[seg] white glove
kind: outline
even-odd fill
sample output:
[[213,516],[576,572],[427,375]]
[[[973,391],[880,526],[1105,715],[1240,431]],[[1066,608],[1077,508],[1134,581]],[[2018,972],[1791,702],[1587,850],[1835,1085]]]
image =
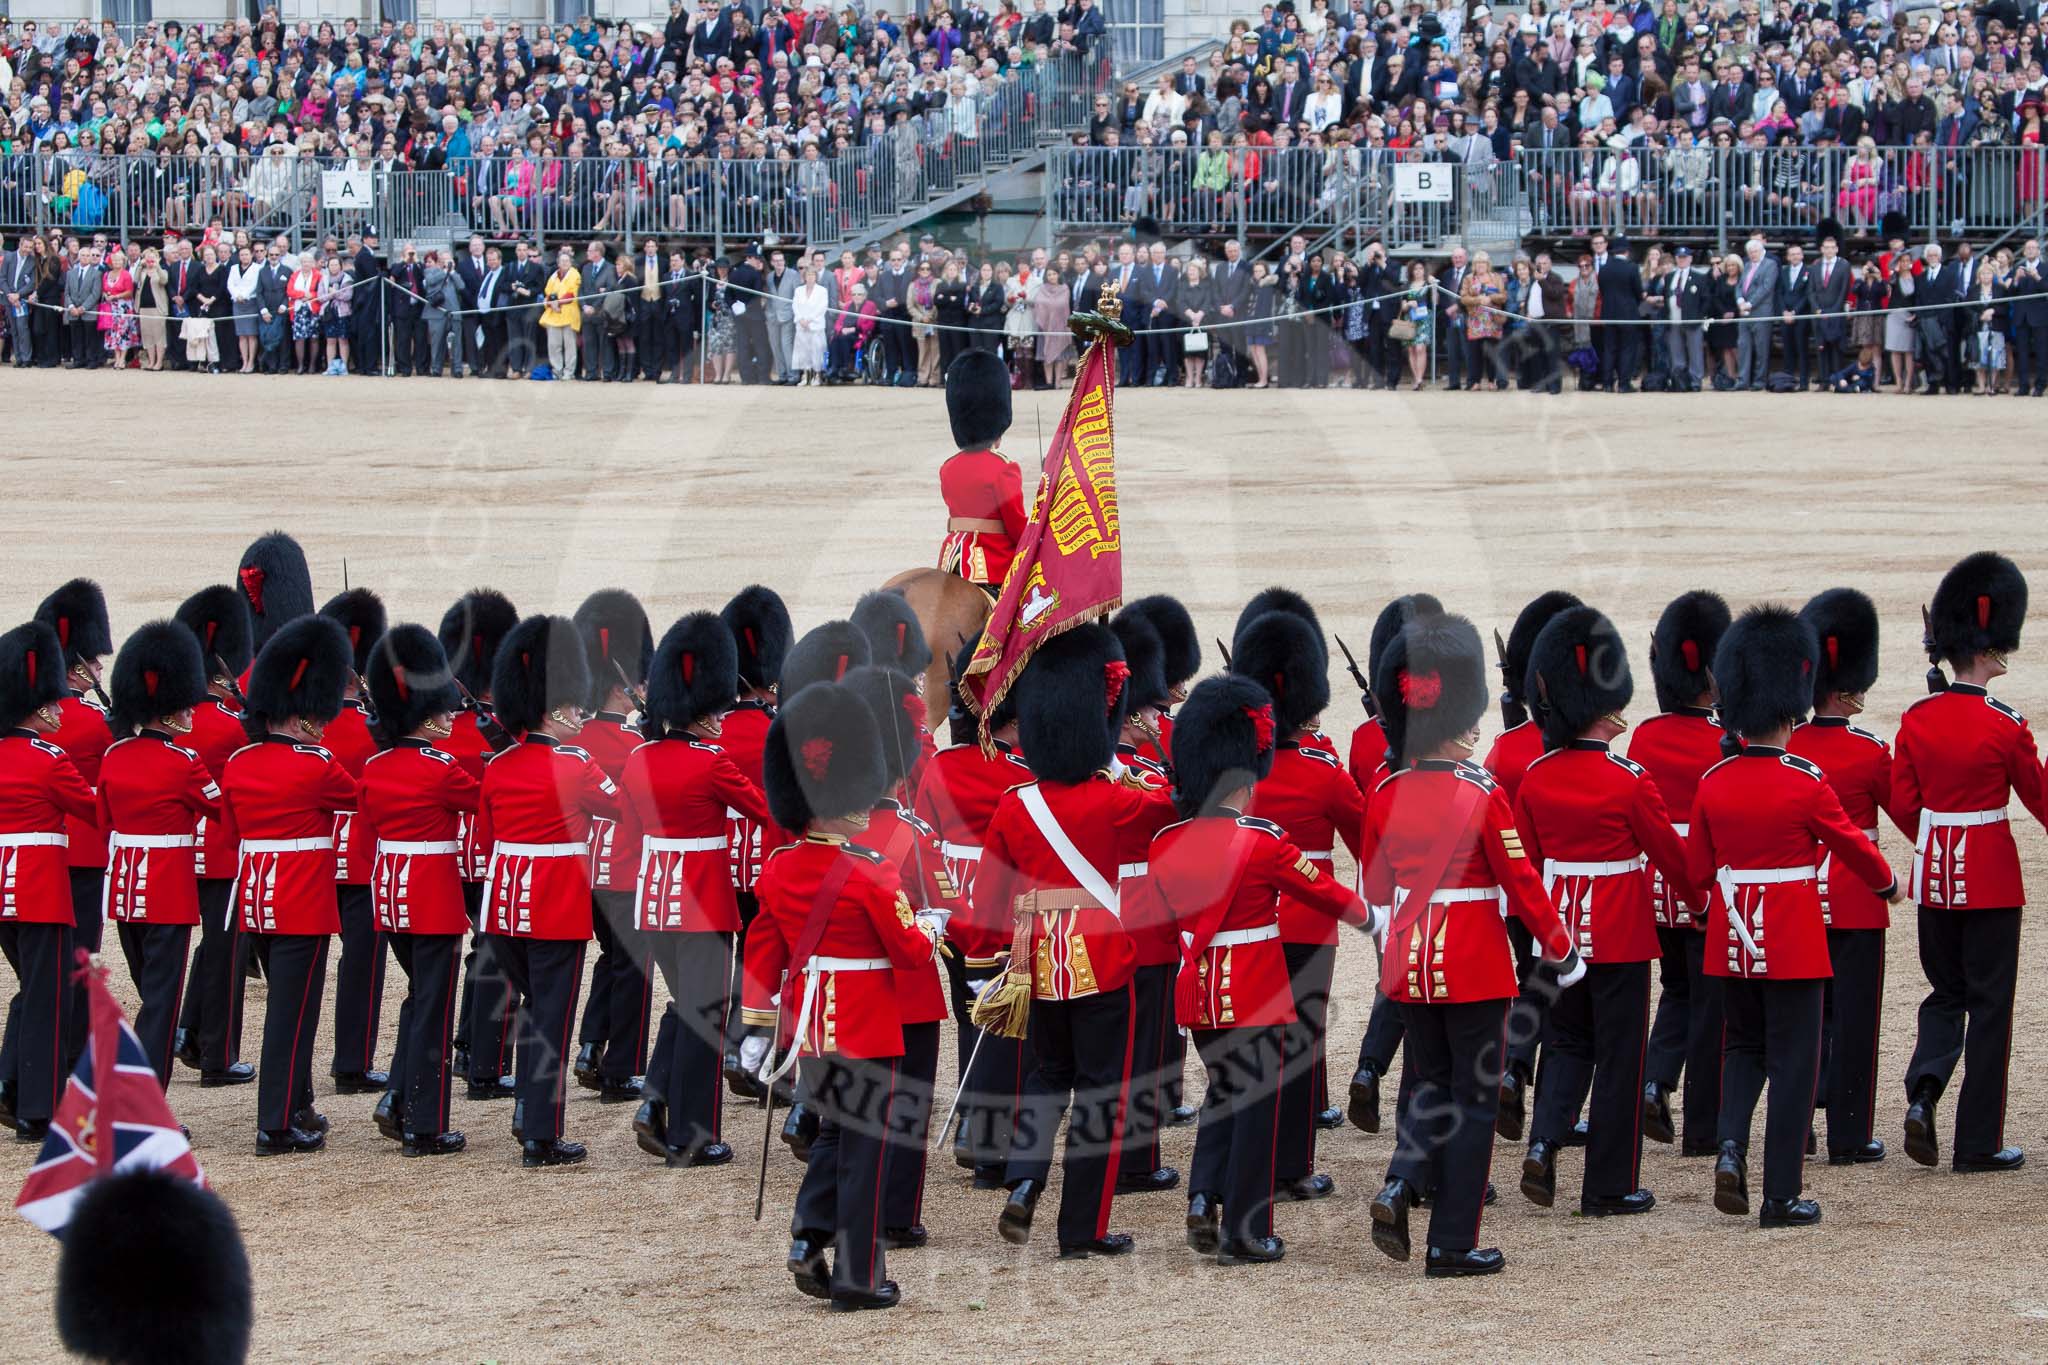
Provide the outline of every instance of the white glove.
[[1576,984],[1584,978],[1587,972],[1587,967],[1577,950],[1569,948],[1565,957],[1553,965],[1557,975],[1559,988],[1568,988]]
[[1364,927],[1366,932],[1383,951],[1385,936],[1390,926],[1391,910],[1390,906],[1368,904],[1370,917]]
[[935,941],[944,937],[951,915],[951,910],[929,908],[917,912],[915,918],[918,925]]
[[742,1070],[758,1076],[769,1051],[769,1040],[765,1035],[755,1034],[744,1037],[741,1043],[739,1055]]
[[971,997],[978,999],[981,994],[1000,980],[1001,975],[980,979],[968,978],[964,983]]

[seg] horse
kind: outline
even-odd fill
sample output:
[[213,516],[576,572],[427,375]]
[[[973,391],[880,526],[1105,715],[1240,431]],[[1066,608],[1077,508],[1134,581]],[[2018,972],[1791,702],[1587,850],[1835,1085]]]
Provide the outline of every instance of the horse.
[[952,663],[965,642],[979,638],[994,605],[986,592],[958,575],[935,568],[917,568],[897,574],[882,585],[882,590],[902,593],[917,618],[933,657],[922,680],[927,728],[935,735],[944,733],[941,728],[951,703],[950,687]]

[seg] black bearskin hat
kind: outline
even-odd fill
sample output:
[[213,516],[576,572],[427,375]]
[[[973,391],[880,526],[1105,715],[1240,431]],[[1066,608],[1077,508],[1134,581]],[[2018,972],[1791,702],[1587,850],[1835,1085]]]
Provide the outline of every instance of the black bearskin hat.
[[[1386,651],[1403,626],[1413,619],[1442,614],[1443,609],[1439,599],[1429,593],[1415,593],[1397,597],[1384,606],[1376,619],[1369,637],[1366,668],[1368,680],[1376,680]],[[1369,696],[1366,700],[1369,714],[1379,715],[1377,699]]]
[[[1251,678],[1225,674],[1204,679],[1192,691],[1176,719],[1173,735],[1175,788],[1172,795],[1180,815],[1189,819],[1213,809],[1221,797],[1242,786],[1254,785],[1270,773],[1276,750],[1276,725],[1273,702],[1265,688]],[[1275,611],[1260,620],[1289,614]],[[1239,653],[1233,650],[1233,667]]]
[[103,592],[93,580],[78,578],[65,583],[46,597],[36,609],[35,619],[50,625],[57,633],[67,667],[86,659],[103,658],[113,653],[109,616]]
[[505,595],[489,588],[477,588],[465,594],[443,614],[437,635],[458,683],[473,698],[488,697],[492,684],[494,663],[499,646],[520,620],[517,609]]
[[2005,556],[1991,552],[1976,552],[1957,563],[1944,576],[1936,590],[1929,611],[1931,661],[1963,664],[1984,653],[2006,654],[2018,649],[2028,601],[2026,580],[2015,564]]
[[438,638],[423,625],[407,623],[392,628],[372,647],[363,675],[381,738],[388,745],[409,735],[432,716],[462,710],[463,701]]
[[360,676],[366,669],[371,651],[388,627],[386,610],[377,595],[368,589],[356,588],[347,590],[331,599],[321,607],[320,614],[340,622],[347,634],[351,648],[353,669]]
[[[977,742],[979,730],[979,716],[963,693],[963,682],[979,641],[978,635],[967,638],[953,659],[949,682],[951,701],[948,712],[949,738],[954,745]],[[988,727],[991,733],[1010,725],[1018,719],[1014,689],[998,703],[988,717]]]
[[174,620],[147,623],[126,638],[115,662],[108,689],[111,704],[110,725],[117,737],[131,735],[148,723],[206,700],[208,677],[198,642],[187,628]]
[[1129,675],[1123,710],[1126,717],[1145,707],[1166,708],[1170,701],[1164,661],[1164,645],[1156,631],[1145,618],[1120,613],[1107,624],[1122,648]]
[[1722,636],[1713,658],[1713,671],[1719,690],[1718,706],[1723,725],[1737,735],[1752,739],[1804,718],[1810,706],[1818,648],[1813,629],[1799,616],[1784,607],[1762,605],[1749,608]]
[[1317,615],[1308,600],[1298,593],[1284,587],[1271,587],[1253,596],[1241,611],[1233,628],[1232,643],[1233,659],[1239,646],[1239,639],[1249,624],[1260,617],[1275,611],[1291,613],[1301,618],[1310,626],[1318,648],[1327,662],[1328,645]]
[[1122,723],[1128,668],[1116,636],[1105,626],[1093,623],[1072,628],[1043,642],[1016,682],[1020,743],[1034,772],[1048,781],[1080,783],[1109,765]]
[[1597,609],[1579,604],[1554,614],[1532,642],[1521,690],[1537,713],[1547,748],[1557,748],[1578,737],[1601,716],[1621,711],[1633,698],[1632,673],[1623,643],[1611,621]]
[[872,663],[850,671],[842,684],[866,702],[874,717],[888,779],[892,785],[906,780],[920,753],[920,728],[925,710],[912,679],[892,668]]
[[866,702],[849,687],[835,683],[818,683],[804,689],[783,703],[769,731],[763,753],[764,793],[770,811],[780,826],[793,832],[805,830],[815,819],[840,818],[870,811],[890,787],[874,716]]
[[1464,617],[1442,613],[1416,617],[1403,626],[1386,648],[1373,680],[1383,725],[1396,766],[1411,764],[1473,728],[1485,711],[1489,694],[1485,652],[1476,628]]
[[586,644],[592,683],[591,708],[596,709],[614,687],[640,688],[645,681],[654,650],[650,621],[637,598],[623,589],[605,589],[592,593],[576,610],[573,619]]
[[41,621],[31,621],[0,636],[0,728],[14,728],[38,709],[60,699],[66,690],[64,657],[54,629]]
[[159,1365],[238,1365],[248,1356],[253,1316],[252,1274],[242,1238],[228,1205],[210,1190],[167,1170],[125,1171],[88,1183],[70,1216],[57,1269],[55,1311],[58,1335],[69,1352],[97,1361]]
[[1164,649],[1163,666],[1169,691],[1181,689],[1199,671],[1201,664],[1201,648],[1192,618],[1184,605],[1172,596],[1157,593],[1126,604],[1117,617],[1134,616],[1142,618],[1158,633]]
[[307,614],[276,629],[256,657],[246,691],[245,726],[252,735],[261,735],[272,722],[295,716],[326,723],[339,713],[353,660],[345,628],[330,617]]
[[507,731],[515,735],[537,730],[552,710],[565,706],[584,707],[591,692],[590,672],[583,642],[574,622],[562,616],[536,615],[520,621],[500,644],[492,669],[492,702],[497,718]]
[[314,591],[305,554],[295,539],[281,531],[274,531],[255,540],[242,554],[236,580],[250,609],[254,647],[259,651],[284,624],[315,611]]
[[680,617],[665,633],[654,654],[647,680],[645,718],[652,734],[656,725],[675,732],[708,716],[722,714],[733,706],[738,687],[738,649],[731,631],[721,617],[705,610]]
[[882,590],[865,594],[854,606],[850,619],[868,638],[870,662],[913,676],[922,675],[933,661],[933,652],[926,641],[922,627],[905,596],[897,590]]
[[1517,616],[1501,649],[1500,666],[1503,680],[1501,701],[1504,726],[1511,728],[1527,719],[1527,708],[1533,693],[1525,691],[1534,642],[1551,619],[1565,610],[1582,605],[1581,599],[1566,590],[1549,590],[1530,601]]
[[794,637],[790,615],[781,597],[770,588],[754,585],[741,589],[719,613],[735,639],[738,652],[738,674],[741,685],[751,690],[775,688]]
[[850,621],[836,619],[815,627],[793,645],[784,660],[779,688],[779,696],[786,700],[814,682],[839,682],[850,669],[870,663],[870,651],[867,636]]
[[1330,698],[1327,657],[1319,651],[1315,631],[1306,619],[1287,611],[1271,611],[1245,624],[1238,630],[1230,671],[1253,681],[1269,694],[1283,740],[1308,726],[1327,708]]
[[237,589],[226,584],[201,589],[183,602],[176,611],[175,618],[192,632],[199,642],[210,672],[238,679],[253,660],[253,627],[246,599]]
[[1717,680],[1711,670],[1721,638],[1730,625],[1731,613],[1724,599],[1712,591],[1696,590],[1684,593],[1666,606],[1652,634],[1650,664],[1658,707],[1665,712],[1694,704],[1698,696],[1713,689]]
[[992,351],[969,350],[961,353],[949,367],[945,376],[945,394],[953,438],[959,451],[990,449],[1006,432],[1012,423],[1012,402],[1009,371]]
[[1817,651],[1812,699],[1817,704],[1831,694],[1863,694],[1876,682],[1879,668],[1879,618],[1871,598],[1853,588],[1831,588],[1808,600],[1799,614],[1815,632]]

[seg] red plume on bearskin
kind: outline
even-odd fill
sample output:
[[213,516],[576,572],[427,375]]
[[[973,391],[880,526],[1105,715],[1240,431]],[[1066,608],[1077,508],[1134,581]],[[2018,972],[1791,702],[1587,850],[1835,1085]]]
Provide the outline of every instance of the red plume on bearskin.
[[725,622],[716,614],[700,611],[680,617],[664,634],[649,667],[643,721],[656,738],[663,731],[673,733],[730,709],[737,692],[739,651]]
[[260,649],[284,624],[315,611],[314,591],[306,556],[297,541],[286,532],[274,531],[260,537],[243,552],[236,576],[251,613],[255,648]]
[[809,631],[792,646],[783,663],[779,693],[781,700],[788,701],[806,687],[817,682],[838,682],[852,669],[869,663],[873,659],[867,635],[849,620],[827,621]]
[[902,592],[890,588],[862,595],[851,613],[851,622],[868,638],[868,662],[886,666],[912,676],[920,675],[931,665],[933,654],[925,639],[922,627]]
[[1695,699],[1712,690],[1716,681],[1710,670],[1718,645],[1732,618],[1725,599],[1710,591],[1696,589],[1680,595],[1666,606],[1653,631],[1650,656],[1650,669],[1659,710],[1667,712],[1695,704]]
[[360,675],[366,670],[371,652],[387,628],[387,613],[379,597],[369,589],[353,588],[337,595],[321,607],[320,613],[341,623],[350,641],[354,670]]
[[1312,723],[1328,706],[1330,695],[1327,658],[1310,622],[1296,613],[1272,610],[1243,625],[1236,634],[1229,670],[1260,684],[1272,697],[1275,719],[1283,734],[1292,735]]
[[770,811],[779,825],[792,831],[804,830],[816,820],[850,816],[870,811],[890,788],[881,742],[869,704],[843,684],[823,682],[804,688],[780,707],[763,749],[764,792]]
[[197,705],[206,699],[208,675],[198,642],[187,627],[176,621],[149,622],[129,635],[118,654],[107,686],[111,706],[108,723],[117,736],[131,736],[147,723]]
[[589,705],[595,710],[614,687],[637,689],[644,683],[655,648],[648,616],[636,596],[622,589],[603,589],[591,594],[577,609],[573,618],[586,644],[593,693]]
[[0,728],[14,728],[40,708],[63,697],[65,668],[62,648],[52,627],[40,621],[32,621],[0,635]]
[[1476,629],[1464,617],[1444,614],[1412,618],[1387,646],[1373,680],[1390,751],[1403,766],[1431,753],[1474,728],[1486,708],[1489,692],[1485,654]]
[[222,670],[228,678],[239,678],[253,660],[253,626],[246,598],[233,586],[222,584],[201,589],[181,603],[174,618],[190,629],[198,640],[210,670]]
[[1804,718],[1811,704],[1818,645],[1811,624],[1785,607],[1762,605],[1748,608],[1721,638],[1712,663],[1719,690],[1719,709],[1723,724],[1733,733],[1752,739]]
[[255,658],[247,688],[243,723],[252,735],[261,735],[271,723],[293,717],[329,722],[339,713],[353,659],[345,629],[330,617],[306,614],[275,631]]
[[892,668],[871,664],[850,671],[842,683],[868,705],[876,723],[888,779],[892,785],[907,780],[921,752],[921,722],[924,711],[913,680]]
[[456,712],[462,708],[462,697],[452,675],[451,665],[435,634],[422,625],[408,623],[389,628],[372,649],[362,674],[375,716],[378,736],[386,745],[410,735],[432,716]]
[[1123,718],[1111,689],[1111,665],[1125,665],[1120,644],[1107,626],[1092,622],[1072,627],[1045,641],[1031,657],[1016,686],[1020,744],[1035,774],[1052,781],[1078,783],[1109,765]]
[[103,658],[114,653],[108,612],[103,592],[93,580],[78,578],[65,583],[46,597],[37,608],[34,618],[52,626],[58,637],[67,667],[82,660]]
[[500,646],[520,620],[516,607],[504,594],[488,588],[478,588],[464,594],[443,615],[436,633],[459,685],[474,698],[486,698],[491,692],[493,667]]
[[1240,787],[1255,785],[1271,772],[1275,755],[1273,714],[1266,691],[1252,679],[1226,673],[1200,681],[1177,712],[1174,733],[1174,801],[1185,819],[1212,811],[1221,800]]
[[523,620],[505,637],[492,671],[492,702],[497,719],[510,733],[519,734],[539,729],[550,712],[566,706],[585,707],[591,692],[590,670],[582,637],[571,619],[559,616],[534,615]]
[[1556,748],[1576,738],[1602,716],[1623,710],[1633,698],[1632,670],[1621,637],[1607,617],[1594,608],[1580,604],[1553,615],[1532,643],[1527,670],[1529,703],[1536,713],[1547,747]]
[[1930,656],[1936,662],[1962,664],[1982,653],[2011,653],[2018,648],[2028,604],[2028,591],[2025,577],[2011,559],[1993,552],[1977,552],[1959,561],[1943,578],[1929,606]]
[[739,681],[749,689],[766,689],[776,687],[794,637],[790,615],[781,597],[765,586],[751,585],[739,591],[719,613],[733,635],[738,652]]
[[1819,649],[1815,667],[1813,700],[1816,705],[1832,693],[1861,694],[1875,684],[1879,669],[1879,617],[1872,599],[1854,588],[1830,588],[1810,599],[1798,613],[1814,631]]
[[1108,623],[1123,650],[1128,676],[1123,708],[1126,717],[1145,707],[1166,708],[1170,702],[1165,663],[1164,643],[1148,619],[1125,610],[1117,613]]

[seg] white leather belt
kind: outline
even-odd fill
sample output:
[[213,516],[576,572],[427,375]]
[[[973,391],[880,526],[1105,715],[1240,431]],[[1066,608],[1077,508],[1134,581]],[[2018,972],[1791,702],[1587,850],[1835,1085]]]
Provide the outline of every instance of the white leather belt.
[[780,1040],[771,1036],[768,1053],[758,1074],[763,1081],[772,1085],[794,1068],[803,1049],[815,1008],[821,976],[825,972],[887,970],[894,965],[886,958],[850,958],[813,955],[803,966],[804,983],[789,1052],[778,1063],[773,1052]]
[[462,847],[459,841],[423,841],[419,842],[389,841],[379,839],[375,850],[379,856],[415,856],[458,855]]
[[1736,904],[1736,888],[1743,886],[1789,884],[1815,880],[1818,875],[1817,867],[1809,866],[1761,869],[1738,869],[1722,866],[1716,874],[1729,924],[1751,958],[1760,958],[1763,952]]
[[61,832],[26,832],[0,834],[0,847],[68,847],[68,835]]
[[643,853],[682,853],[724,851],[728,845],[727,836],[715,836],[683,838],[644,837],[642,843]]
[[982,855],[982,846],[945,842],[941,842],[940,849],[943,857],[965,861],[979,861]]
[[244,854],[255,855],[275,854],[304,851],[331,850],[334,844],[330,835],[293,839],[243,839],[240,843],[240,849]]
[[1597,878],[1621,875],[1645,869],[1647,862],[1646,856],[1640,854],[1631,859],[1591,862],[1578,862],[1545,858],[1543,875],[1546,886],[1552,885],[1556,879],[1582,877]]
[[1461,888],[1441,888],[1431,894],[1429,900],[1431,904],[1447,904],[1486,901],[1504,902],[1505,898],[1503,888],[1496,886]]
[[493,857],[558,858],[589,854],[589,845],[584,842],[551,843],[547,844],[495,841],[492,851]]
[[108,835],[109,850],[126,848],[141,849],[193,848],[197,842],[196,836],[191,834],[127,834],[116,831]]
[[1117,873],[1119,881],[1130,878],[1147,876],[1149,872],[1149,862],[1119,864]]
[[1322,850],[1301,850],[1301,856],[1312,861],[1333,862],[1333,849],[1324,849]]
[[1209,948],[1226,948],[1270,940],[1278,939],[1280,932],[1278,924],[1274,922],[1256,928],[1221,932],[1213,936],[1209,942]]
[[1934,830],[1941,828],[1969,828],[2007,822],[2008,811],[1999,809],[1963,812],[1946,812],[1922,809],[1915,839],[1915,850],[1909,895],[1916,902],[1924,900],[1925,865]]
[[805,971],[812,974],[823,972],[889,970],[893,965],[888,958],[859,958],[820,956],[813,956],[806,964]]
[[1689,837],[1690,831],[1690,827],[1689,823],[1673,822],[1672,827],[1675,833],[1682,838]]

